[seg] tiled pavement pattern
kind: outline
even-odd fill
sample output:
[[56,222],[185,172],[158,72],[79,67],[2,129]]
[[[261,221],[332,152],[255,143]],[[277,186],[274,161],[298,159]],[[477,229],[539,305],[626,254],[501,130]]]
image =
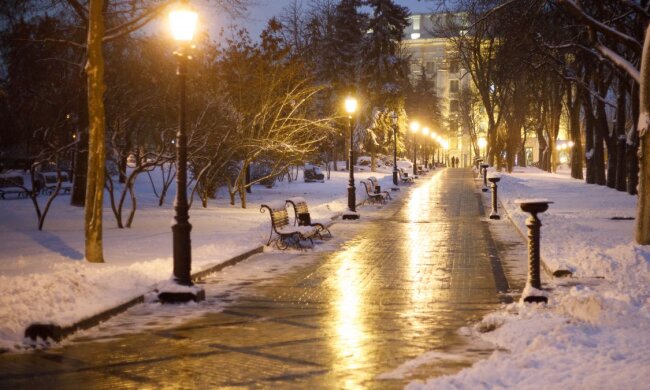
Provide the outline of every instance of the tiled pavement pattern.
[[[410,380],[456,371],[490,350],[471,349],[457,332],[458,328],[476,320],[500,302],[497,290],[507,289],[498,259],[493,256],[493,245],[485,224],[481,219],[482,209],[470,169],[448,169],[437,173],[406,199],[388,205],[378,220],[371,222],[337,251],[323,254],[319,260],[251,290],[250,296],[234,301],[225,311],[210,314],[177,327],[126,335],[110,341],[80,343],[33,353],[0,355],[0,388],[247,388],[254,387],[346,389],[351,388],[400,388]],[[464,351],[463,358],[438,360],[413,370],[405,377],[379,379],[378,375],[394,370],[403,363],[432,350],[443,352]],[[219,274],[206,282],[219,283]],[[236,267],[246,267],[245,261]]]

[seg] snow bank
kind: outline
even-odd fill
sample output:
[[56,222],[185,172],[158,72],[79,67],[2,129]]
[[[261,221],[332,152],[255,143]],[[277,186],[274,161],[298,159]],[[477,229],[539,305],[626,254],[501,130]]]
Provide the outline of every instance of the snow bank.
[[[106,195],[104,215],[104,246],[105,264],[94,264],[84,261],[83,209],[69,206],[69,196],[60,195],[53,204],[42,231],[38,231],[34,209],[30,199],[0,200],[0,335],[0,349],[24,348],[23,334],[27,326],[34,322],[53,323],[63,326],[72,325],[80,320],[114,307],[153,289],[157,283],[168,280],[172,273],[172,236],[170,228],[173,216],[172,204],[175,188],[171,188],[165,204],[159,208],[148,177],[144,173],[136,181],[138,207],[132,229],[117,229]],[[283,206],[286,199],[297,196],[306,198],[313,218],[326,220],[347,208],[347,172],[331,172],[332,178],[324,183],[306,183],[301,180],[290,182],[279,182],[271,189],[256,185],[247,199],[248,209],[228,205],[228,195],[222,193],[204,210],[197,199],[190,211],[190,222],[192,226],[192,271],[200,271],[265,244],[270,232],[269,213],[260,214],[260,203],[278,203]],[[386,186],[391,180],[390,167],[372,174],[369,170],[354,173],[358,181],[374,174]],[[158,172],[152,172],[153,182],[158,184],[161,180]],[[358,189],[357,197],[360,201],[366,195]]]
[[495,345],[498,349],[489,358],[461,371],[457,374],[409,384],[408,389],[443,389],[448,388],[471,389],[512,388],[523,389],[592,388],[616,388],[639,389],[648,387],[647,379],[650,375],[650,248],[632,243],[634,221],[609,219],[618,216],[634,216],[636,198],[609,188],[593,185],[569,178],[567,173],[549,174],[533,168],[518,169],[511,175],[503,174],[499,192],[503,205],[519,229],[525,231],[525,215],[514,202],[519,198],[547,198],[555,202],[547,212],[539,215],[542,222],[542,257],[552,267],[566,267],[574,272],[575,279],[542,280],[550,290],[548,305],[533,305],[517,302],[487,316],[479,323],[460,332],[471,334]]

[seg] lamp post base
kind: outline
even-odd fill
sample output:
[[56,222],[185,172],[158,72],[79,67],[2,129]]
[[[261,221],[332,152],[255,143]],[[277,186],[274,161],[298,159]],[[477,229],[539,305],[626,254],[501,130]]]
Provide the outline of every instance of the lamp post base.
[[157,289],[159,301],[164,304],[173,304],[186,303],[191,301],[198,302],[205,300],[205,293],[204,289],[195,285],[190,286],[186,286],[178,284],[175,281],[171,280],[169,281],[158,285]]
[[524,298],[524,302],[527,303],[546,303],[548,302],[548,298],[544,296],[536,296],[532,295]]
[[343,220],[357,220],[361,217],[360,216],[358,213],[349,210],[343,214],[342,217]]
[[500,215],[494,212],[493,212],[489,215],[489,219],[498,220],[500,220]]

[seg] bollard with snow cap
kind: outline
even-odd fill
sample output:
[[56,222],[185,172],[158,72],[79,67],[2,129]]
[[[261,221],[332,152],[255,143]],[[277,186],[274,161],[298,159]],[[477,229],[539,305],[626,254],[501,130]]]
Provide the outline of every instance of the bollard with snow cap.
[[528,228],[528,242],[529,262],[528,279],[525,293],[524,302],[531,303],[537,303],[541,302],[546,303],[548,299],[541,290],[540,261],[540,229],[542,225],[536,214],[545,212],[552,202],[546,199],[517,199],[514,204],[518,204],[523,211],[532,214],[526,221],[526,225]]
[[481,166],[480,167],[482,172],[483,178],[483,185],[482,192],[486,192],[488,191],[487,184],[487,169],[489,166],[489,164],[483,163],[479,165]]
[[491,183],[492,195],[492,210],[489,216],[490,220],[491,219],[499,220],[500,218],[497,208],[497,184],[500,180],[500,176],[492,174],[494,175],[489,175],[491,176],[486,179]]

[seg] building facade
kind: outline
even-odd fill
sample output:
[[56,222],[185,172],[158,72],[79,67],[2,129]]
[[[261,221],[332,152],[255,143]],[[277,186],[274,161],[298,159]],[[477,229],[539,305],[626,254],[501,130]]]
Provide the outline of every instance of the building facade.
[[411,59],[410,77],[415,81],[421,77],[423,70],[426,76],[435,86],[435,92],[440,102],[440,109],[442,116],[441,123],[427,124],[430,128],[448,141],[450,147],[446,152],[449,157],[458,157],[461,166],[470,166],[473,158],[469,131],[461,126],[458,119],[459,101],[459,94],[462,89],[471,87],[471,78],[466,70],[461,65],[457,58],[457,54],[453,43],[438,32],[441,26],[447,25],[447,19],[459,17],[451,14],[412,14],[409,18],[409,25],[405,30],[405,34],[403,38],[403,46],[406,53]]

